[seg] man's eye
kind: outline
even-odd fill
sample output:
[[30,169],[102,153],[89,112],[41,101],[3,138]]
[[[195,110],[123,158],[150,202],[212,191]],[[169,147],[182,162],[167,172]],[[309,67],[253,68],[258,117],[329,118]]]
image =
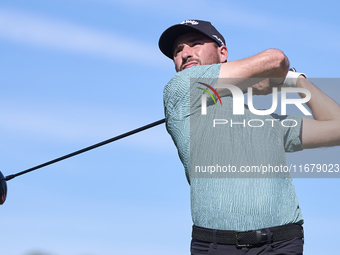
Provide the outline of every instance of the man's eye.
[[192,47],[195,46],[200,45],[203,43],[200,41],[196,41],[192,43]]
[[180,48],[176,49],[174,52],[174,56],[175,56],[180,53],[182,49]]

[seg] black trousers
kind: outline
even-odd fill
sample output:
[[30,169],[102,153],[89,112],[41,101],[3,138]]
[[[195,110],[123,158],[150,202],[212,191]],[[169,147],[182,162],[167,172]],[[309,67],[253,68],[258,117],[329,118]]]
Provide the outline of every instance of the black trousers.
[[243,248],[238,248],[234,245],[225,245],[202,242],[194,239],[192,239],[191,244],[191,255],[303,255],[303,238],[295,238],[287,240],[274,242],[270,244],[265,244],[259,247]]

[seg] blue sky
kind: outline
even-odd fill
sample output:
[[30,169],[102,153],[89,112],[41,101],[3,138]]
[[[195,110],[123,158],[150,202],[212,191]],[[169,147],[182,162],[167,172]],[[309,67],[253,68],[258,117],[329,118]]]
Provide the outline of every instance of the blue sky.
[[[15,173],[146,124],[163,118],[162,92],[164,86],[175,73],[172,62],[158,51],[158,38],[165,28],[187,19],[209,19],[226,38],[229,54],[229,61],[251,56],[269,48],[279,48],[289,57],[292,66],[314,78],[339,78],[340,34],[339,3],[327,0],[319,3],[307,1],[289,2],[257,1],[199,1],[75,0],[55,0],[5,1],[0,2],[0,90],[0,112],[1,170],[4,175]],[[2,237],[1,253],[8,255],[25,255],[35,250],[53,255],[172,254],[188,254],[191,230],[189,188],[177,152],[163,125],[9,181],[7,202],[0,208],[2,223]],[[305,222],[306,237],[305,253],[311,255],[332,253],[328,244],[336,243],[337,230],[340,226],[338,201],[340,179],[319,179],[294,179]],[[299,152],[288,156],[289,162],[295,164],[328,163],[340,164],[339,147]],[[320,81],[319,87],[339,103],[340,93],[337,82]]]

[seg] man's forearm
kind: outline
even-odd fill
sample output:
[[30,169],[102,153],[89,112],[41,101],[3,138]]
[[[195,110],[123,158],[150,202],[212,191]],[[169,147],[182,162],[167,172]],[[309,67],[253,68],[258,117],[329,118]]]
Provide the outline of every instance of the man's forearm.
[[288,58],[284,55],[282,51],[275,49],[269,49],[254,56],[247,58],[239,60],[228,62],[222,64],[219,76],[219,84],[224,83],[227,81],[220,78],[228,78],[227,83],[236,85],[246,92],[248,87],[258,83],[266,78],[270,78],[270,82],[278,85],[283,82],[287,74],[289,67],[289,63]]
[[[301,74],[297,80],[296,87],[307,89],[311,94],[311,98],[307,105],[311,109],[313,116],[315,120],[323,121],[336,120],[340,120],[340,106],[333,100],[325,94],[313,84],[304,77]],[[306,95],[302,94],[299,96],[303,97]]]
[[289,63],[288,58],[284,55],[282,51],[275,49],[269,49],[254,56],[247,58],[239,60],[223,63],[221,67],[219,78],[258,78],[256,77],[265,78],[277,78],[282,79],[281,83],[282,83],[288,71],[289,67]]
[[[303,117],[302,143],[304,148],[315,148],[320,147],[335,146],[340,145],[340,106],[334,101],[326,95],[312,83],[302,76],[297,79],[296,87],[304,88],[308,90],[311,94],[311,99],[307,104],[311,110],[313,115],[314,119]],[[303,97],[306,95],[302,94],[300,95]]]

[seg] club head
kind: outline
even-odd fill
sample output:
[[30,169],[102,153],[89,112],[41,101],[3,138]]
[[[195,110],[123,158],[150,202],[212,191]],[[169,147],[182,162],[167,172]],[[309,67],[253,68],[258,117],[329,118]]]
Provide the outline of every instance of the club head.
[[1,185],[0,188],[0,202],[1,206],[5,201],[7,196],[7,187],[6,180],[1,171],[0,172]]

